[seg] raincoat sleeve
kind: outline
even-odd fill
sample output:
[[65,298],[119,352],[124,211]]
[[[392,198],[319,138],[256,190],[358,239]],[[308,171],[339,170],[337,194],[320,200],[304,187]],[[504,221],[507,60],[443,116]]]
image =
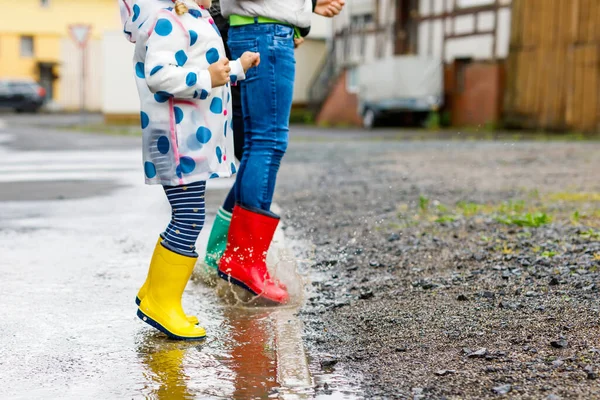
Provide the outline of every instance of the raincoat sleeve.
[[245,73],[240,60],[238,59],[231,62],[230,63],[230,69],[231,67],[230,76],[230,80],[232,85],[236,85],[238,81],[243,80],[246,78]]
[[152,92],[183,99],[204,98],[211,92],[212,86],[211,78],[208,69],[186,67],[188,56],[186,52],[190,42],[190,36],[177,15],[167,10],[163,10],[158,13],[156,22],[149,35],[144,66],[144,74],[148,87]]

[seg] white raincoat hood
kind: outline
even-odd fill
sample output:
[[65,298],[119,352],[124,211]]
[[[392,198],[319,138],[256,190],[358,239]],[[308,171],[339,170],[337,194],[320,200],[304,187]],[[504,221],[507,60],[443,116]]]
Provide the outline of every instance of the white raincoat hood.
[[123,27],[123,31],[126,37],[130,42],[135,43],[138,41],[141,26],[150,18],[155,15],[158,10],[174,6],[172,0],[119,0],[121,19]]

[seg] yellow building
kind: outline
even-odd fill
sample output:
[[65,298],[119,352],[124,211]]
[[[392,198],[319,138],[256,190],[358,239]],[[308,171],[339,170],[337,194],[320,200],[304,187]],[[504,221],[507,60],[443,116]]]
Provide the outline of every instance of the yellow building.
[[[88,96],[99,95],[96,89],[100,67],[96,65],[102,60],[100,43],[105,31],[121,30],[120,22],[118,0],[0,0],[0,5],[4,6],[0,19],[0,78],[31,78],[41,83],[46,89],[50,97],[64,108],[75,108],[80,99],[81,77],[81,52],[70,35],[69,26],[75,24],[82,24],[91,26],[89,45],[86,56],[86,81],[85,85],[88,89]],[[94,101],[87,101],[88,108],[97,108]]]

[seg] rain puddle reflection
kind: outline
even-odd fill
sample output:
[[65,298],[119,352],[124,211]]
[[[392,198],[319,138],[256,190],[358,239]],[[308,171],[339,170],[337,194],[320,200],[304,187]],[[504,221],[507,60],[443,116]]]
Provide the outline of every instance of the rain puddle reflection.
[[[145,397],[182,399],[203,398],[224,398],[247,399],[285,398],[294,393],[304,394],[305,399],[312,386],[308,369],[299,372],[290,366],[307,365],[300,334],[301,326],[293,314],[302,301],[302,280],[296,273],[293,258],[282,249],[269,254],[269,264],[287,286],[292,298],[292,304],[285,307],[270,307],[262,302],[259,297],[253,296],[223,280],[216,279],[199,265],[200,275],[195,277],[198,282],[190,284],[194,296],[184,295],[184,307],[189,310],[201,310],[198,315],[202,325],[207,329],[207,340],[200,342],[182,342],[172,341],[150,329],[145,330],[137,345],[137,353],[143,372],[144,383],[139,394]],[[280,358],[285,353],[285,359]]]
[[248,310],[233,308],[223,308],[220,323],[204,323],[211,336],[203,342],[178,342],[169,340],[158,334],[148,334],[138,346],[137,351],[144,373],[147,385],[143,390],[143,394],[153,397],[190,399],[199,397],[248,399],[263,398],[277,387],[277,368],[273,324],[269,311],[261,310]]

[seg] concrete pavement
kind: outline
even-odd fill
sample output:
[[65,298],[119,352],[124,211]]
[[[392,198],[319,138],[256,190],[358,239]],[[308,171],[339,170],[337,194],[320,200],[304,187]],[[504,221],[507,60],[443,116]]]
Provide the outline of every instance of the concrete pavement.
[[[110,137],[61,131],[60,126],[46,127],[9,117],[0,133],[0,274],[2,282],[0,337],[0,398],[266,398],[312,398],[312,380],[302,345],[302,326],[296,318],[294,308],[281,310],[229,305],[219,299],[214,289],[193,281],[189,284],[183,299],[184,307],[198,316],[208,333],[206,342],[186,343],[171,341],[136,319],[134,297],[145,276],[150,256],[158,234],[167,224],[170,211],[161,188],[144,185],[140,159],[139,138]],[[211,181],[207,195],[209,221],[199,242],[199,249],[203,248],[212,218],[232,181]],[[269,256],[279,262],[281,279],[293,288],[296,298],[300,300],[303,281],[295,274],[295,259],[277,254]]]

